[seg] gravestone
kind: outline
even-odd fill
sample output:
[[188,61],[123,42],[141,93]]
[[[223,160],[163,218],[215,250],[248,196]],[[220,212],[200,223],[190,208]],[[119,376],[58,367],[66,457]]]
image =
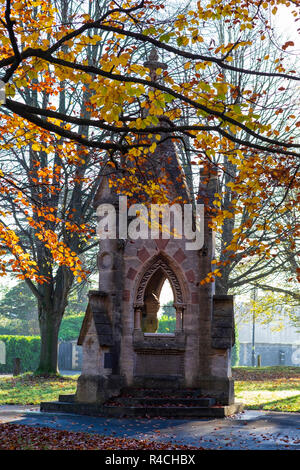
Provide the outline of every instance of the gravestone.
[[2,341],[0,341],[0,364],[6,364],[6,347],[4,342]]

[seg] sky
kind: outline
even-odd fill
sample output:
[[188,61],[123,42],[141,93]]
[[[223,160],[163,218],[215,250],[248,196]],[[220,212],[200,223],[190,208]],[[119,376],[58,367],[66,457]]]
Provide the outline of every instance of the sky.
[[[299,54],[300,52],[300,20],[295,22],[295,19],[291,12],[296,9],[295,4],[288,9],[287,7],[280,6],[276,15],[273,15],[273,23],[274,27],[282,32],[284,39],[290,40],[294,42],[295,46],[289,49],[289,51]],[[300,11],[300,6],[298,8]]]

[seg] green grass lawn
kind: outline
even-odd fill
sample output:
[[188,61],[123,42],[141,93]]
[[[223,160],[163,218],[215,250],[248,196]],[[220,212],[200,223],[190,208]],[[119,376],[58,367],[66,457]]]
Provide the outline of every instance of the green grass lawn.
[[[300,412],[300,367],[265,367],[259,368],[245,367],[233,368],[233,376],[235,380],[235,389],[236,401],[244,403],[246,409],[258,409],[278,411]],[[35,376],[30,373],[26,373],[18,377],[0,377],[0,405],[7,404],[37,405],[42,401],[56,401],[59,394],[70,394],[75,393],[77,376],[44,378]]]
[[42,401],[56,401],[59,394],[71,394],[76,392],[76,384],[78,376],[61,377],[61,376],[47,378],[35,376],[29,372],[16,377],[0,377],[0,405],[7,404],[20,404],[24,405],[31,404],[37,405]]
[[254,409],[289,412],[300,412],[300,367],[281,367],[267,367],[257,368],[247,367],[233,368],[233,376],[235,379],[235,393],[236,401],[244,403],[246,409]]

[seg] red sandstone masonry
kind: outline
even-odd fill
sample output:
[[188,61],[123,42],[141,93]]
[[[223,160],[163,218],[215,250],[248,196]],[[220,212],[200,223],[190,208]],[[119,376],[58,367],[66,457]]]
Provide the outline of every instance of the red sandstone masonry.
[[191,269],[185,273],[186,277],[189,282],[194,283],[195,279],[195,274],[193,270]]
[[181,248],[176,251],[176,252],[173,256],[173,257],[177,262],[181,264],[186,258],[186,256]]
[[158,248],[161,250],[165,249],[165,248],[167,245],[169,241],[169,239],[156,239],[155,242]]
[[128,290],[124,290],[123,293],[123,300],[125,301],[129,301],[130,299],[130,291]]
[[132,280],[136,277],[137,271],[134,269],[130,267],[127,273],[127,278]]
[[138,250],[137,255],[139,259],[143,262],[145,262],[148,258],[149,260],[150,255],[148,251],[144,246],[141,250]]

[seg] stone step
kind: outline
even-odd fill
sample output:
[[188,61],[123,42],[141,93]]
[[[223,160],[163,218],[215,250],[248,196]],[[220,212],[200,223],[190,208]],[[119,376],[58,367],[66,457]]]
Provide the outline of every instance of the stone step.
[[59,402],[66,402],[70,403],[71,401],[71,403],[75,401],[75,396],[74,394],[70,395],[64,394],[63,395],[59,395]]
[[211,417],[221,418],[243,411],[243,405],[233,404],[235,405],[220,406],[202,407],[198,406],[184,407],[171,406],[167,407],[162,407],[158,406],[152,407],[140,407],[134,406],[134,407],[106,406],[103,407],[103,412],[105,416],[112,417],[117,417],[121,418],[128,417],[153,418],[160,417],[178,419],[190,418]]
[[206,407],[163,407],[155,406],[157,407],[119,406],[112,406],[91,404],[72,402],[61,402],[42,402],[40,408],[41,412],[51,412],[72,413],[86,415],[106,417],[115,417],[119,418],[126,417],[139,417],[150,418],[161,417],[177,419],[186,418],[198,418],[202,417],[221,418],[243,411],[243,405],[238,403],[224,406],[223,405]]
[[196,399],[209,398],[211,397],[204,396],[200,389],[163,389],[135,388],[124,388],[121,393],[121,397],[138,398],[154,398],[152,397],[159,398],[185,398]]
[[216,404],[216,399],[207,397],[205,398],[191,398],[179,397],[175,398],[169,397],[160,397],[156,398],[131,397],[121,396],[114,398],[110,399],[105,405],[111,406],[145,406],[143,407],[152,406],[159,406],[164,405],[181,407],[183,406],[206,407],[212,406]]

